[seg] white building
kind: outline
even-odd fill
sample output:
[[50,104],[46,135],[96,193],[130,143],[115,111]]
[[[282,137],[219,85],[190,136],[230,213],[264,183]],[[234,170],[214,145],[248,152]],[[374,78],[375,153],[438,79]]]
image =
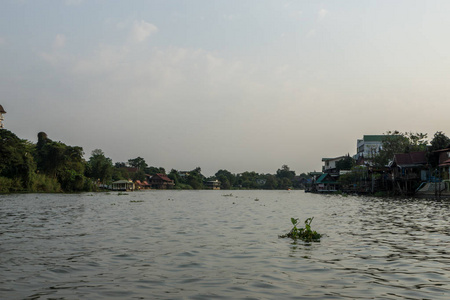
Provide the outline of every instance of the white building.
[[3,108],[1,104],[0,107],[0,129],[3,129],[4,128],[3,121],[4,119],[3,114],[7,113],[6,112]]
[[387,137],[386,135],[365,135],[364,134],[363,139],[358,139],[357,142],[357,153],[355,158],[356,160],[362,157],[369,160],[375,155],[382,149],[382,143],[383,139]]
[[339,160],[340,161],[347,157],[345,156],[338,156],[340,157],[332,158],[322,158],[322,162],[324,162],[324,164],[322,167],[322,172],[331,174],[337,173],[336,164]]

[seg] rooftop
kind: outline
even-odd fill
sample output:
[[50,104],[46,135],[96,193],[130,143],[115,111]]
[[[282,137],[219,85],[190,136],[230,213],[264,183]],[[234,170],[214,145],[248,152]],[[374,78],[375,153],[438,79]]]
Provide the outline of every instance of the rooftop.
[[347,156],[338,156],[340,157],[332,158],[322,158],[322,161],[326,161],[339,160],[343,159]]
[[398,166],[406,167],[411,166],[422,165],[427,164],[426,154],[425,150],[421,152],[415,152],[399,154],[395,154],[394,159],[394,160]]
[[363,138],[364,141],[367,142],[382,142],[384,138],[388,137],[385,135],[364,135]]

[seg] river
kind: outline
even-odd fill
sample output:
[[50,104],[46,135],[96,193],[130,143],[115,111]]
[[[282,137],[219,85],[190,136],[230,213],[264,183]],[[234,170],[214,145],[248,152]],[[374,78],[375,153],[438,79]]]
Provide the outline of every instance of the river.
[[[301,191],[144,191],[146,192],[77,194],[24,194],[0,195],[0,299],[345,299],[450,299],[450,202],[412,199],[390,199],[350,196],[306,194]],[[303,220],[313,216],[312,228],[325,235],[319,243],[307,244],[277,237],[291,230],[291,216]]]

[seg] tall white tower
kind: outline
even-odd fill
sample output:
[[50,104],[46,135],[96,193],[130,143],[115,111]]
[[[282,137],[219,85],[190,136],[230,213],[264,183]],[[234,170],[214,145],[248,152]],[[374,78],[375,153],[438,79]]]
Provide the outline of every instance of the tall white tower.
[[0,129],[3,129],[4,128],[3,121],[4,119],[3,114],[7,113],[6,112],[3,108],[1,104],[0,107]]

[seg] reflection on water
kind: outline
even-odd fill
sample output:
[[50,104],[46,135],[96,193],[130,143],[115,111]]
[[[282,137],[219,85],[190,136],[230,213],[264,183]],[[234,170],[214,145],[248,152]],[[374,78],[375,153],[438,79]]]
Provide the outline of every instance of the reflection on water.
[[[128,195],[108,194],[57,195],[36,194],[0,196],[0,299],[112,299],[150,298],[155,299],[342,299],[448,299],[450,294],[450,203],[426,200],[362,198],[306,194],[300,191],[233,191],[232,195],[227,191],[150,191],[132,193]],[[313,218],[312,228],[325,235],[320,243],[307,244],[277,237],[290,230],[290,217]]]

